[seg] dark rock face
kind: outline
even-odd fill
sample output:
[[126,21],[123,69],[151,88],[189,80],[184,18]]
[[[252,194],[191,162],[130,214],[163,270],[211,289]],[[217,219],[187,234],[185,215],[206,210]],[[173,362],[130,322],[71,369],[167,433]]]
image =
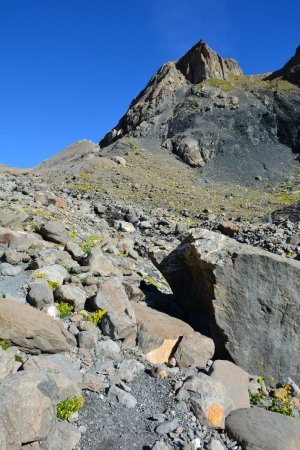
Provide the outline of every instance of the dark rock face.
[[226,79],[229,74],[242,75],[242,71],[235,60],[231,59],[223,59],[218,54],[208,47],[206,43],[200,41],[187,52],[176,64],[177,69],[193,84],[197,84],[206,79],[211,78],[217,78]]
[[298,46],[295,54],[287,63],[283,68],[271,74],[267,79],[272,80],[281,77],[286,80],[299,86],[300,86],[300,46]]
[[296,85],[287,91],[281,92],[276,88],[266,89],[262,83],[246,89],[237,81],[243,77],[241,70],[233,59],[223,59],[201,40],[178,61],[165,64],[152,78],[146,87],[132,102],[127,112],[115,128],[100,141],[101,155],[109,155],[143,147],[155,152],[166,152],[174,154],[190,166],[199,168],[199,180],[208,180],[250,185],[255,185],[258,179],[266,183],[285,179],[300,167],[293,152],[300,152],[300,137],[299,133],[300,111],[299,106],[300,92]]
[[223,359],[227,352],[234,362],[250,373],[260,373],[262,363],[264,372],[268,376],[275,376],[277,380],[289,375],[299,383],[300,377],[298,362],[296,356],[299,352],[300,317],[299,312],[299,283],[300,263],[235,241],[222,235],[205,230],[194,232],[174,251],[157,265],[168,281],[182,307],[188,312],[191,324],[194,328],[214,339],[216,346],[216,357]]

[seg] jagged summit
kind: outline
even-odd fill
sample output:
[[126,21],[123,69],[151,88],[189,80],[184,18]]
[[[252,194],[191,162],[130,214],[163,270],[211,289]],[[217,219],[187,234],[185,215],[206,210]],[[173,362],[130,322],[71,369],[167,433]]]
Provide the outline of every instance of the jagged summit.
[[229,74],[238,75],[242,75],[242,70],[234,59],[224,59],[213,50],[202,40],[201,40],[191,48],[176,64],[176,68],[185,76],[187,80],[194,84],[197,84],[206,79],[211,78],[227,79]]
[[298,125],[300,121],[299,98],[300,92],[296,82],[299,65],[299,51],[281,71],[275,73],[266,80],[266,75],[245,76],[235,60],[222,58],[203,41],[199,41],[181,58],[176,62],[168,62],[161,67],[138,96],[133,100],[127,112],[118,123],[100,142],[102,155],[122,154],[133,148],[145,148],[157,154],[167,153],[175,155],[190,166],[199,168],[199,181],[206,179],[220,182],[254,185],[260,180],[275,182],[283,179],[300,167],[293,154],[300,151],[300,141]]

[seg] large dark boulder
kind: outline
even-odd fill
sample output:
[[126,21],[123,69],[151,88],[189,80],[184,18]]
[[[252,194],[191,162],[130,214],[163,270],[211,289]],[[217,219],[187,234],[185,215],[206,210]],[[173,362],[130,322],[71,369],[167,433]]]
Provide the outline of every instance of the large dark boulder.
[[224,358],[229,357],[238,365],[251,373],[260,374],[262,370],[265,375],[274,376],[280,381],[287,375],[300,383],[300,371],[297,356],[300,350],[299,334],[300,330],[300,262],[276,255],[254,247],[239,243],[223,235],[206,230],[196,230],[170,254],[161,260],[161,255],[157,254],[153,258],[172,288],[177,299],[188,314],[191,325],[202,333],[214,339],[216,346],[216,357]]

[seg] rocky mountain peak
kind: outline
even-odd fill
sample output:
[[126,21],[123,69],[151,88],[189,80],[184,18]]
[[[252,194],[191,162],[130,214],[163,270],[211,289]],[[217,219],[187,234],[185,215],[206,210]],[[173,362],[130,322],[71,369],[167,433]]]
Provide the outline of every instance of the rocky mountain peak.
[[242,75],[242,70],[234,59],[224,59],[213,50],[202,40],[201,40],[191,48],[176,64],[177,69],[193,84],[197,84],[206,79],[211,78],[227,79],[229,74],[238,75]]

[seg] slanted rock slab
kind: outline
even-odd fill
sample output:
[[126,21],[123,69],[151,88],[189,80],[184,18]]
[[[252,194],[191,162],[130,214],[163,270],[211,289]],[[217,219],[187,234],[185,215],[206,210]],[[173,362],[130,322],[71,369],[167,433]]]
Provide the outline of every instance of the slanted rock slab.
[[225,236],[208,230],[200,229],[194,231],[169,255],[160,263],[157,254],[157,265],[169,283],[174,293],[184,309],[189,313],[190,322],[197,330],[214,339],[216,347],[216,358],[226,359],[229,354],[235,363],[250,373],[260,373],[260,367],[263,362],[265,376],[273,376],[280,380],[288,376],[300,383],[300,372],[298,360],[295,356],[300,353],[300,343],[299,339],[300,329],[300,262],[268,252],[259,248],[243,244]]
[[0,339],[3,339],[17,346],[22,350],[32,354],[47,353],[60,353],[68,350],[71,345],[76,345],[76,341],[73,335],[66,331],[62,325],[43,312],[36,309],[30,306],[4,299],[0,299]]

